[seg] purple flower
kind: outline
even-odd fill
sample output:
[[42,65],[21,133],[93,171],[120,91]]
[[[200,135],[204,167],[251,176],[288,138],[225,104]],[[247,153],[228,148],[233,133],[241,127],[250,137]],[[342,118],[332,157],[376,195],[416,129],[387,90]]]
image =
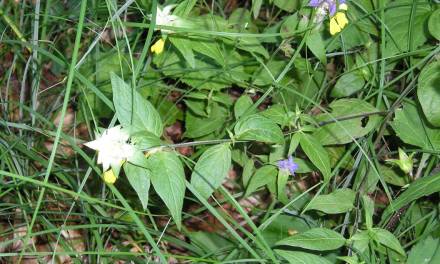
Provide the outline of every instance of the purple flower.
[[289,171],[291,175],[294,175],[295,172],[298,168],[298,164],[293,161],[293,157],[291,156],[287,159],[283,160],[279,160],[278,163],[278,167],[280,170],[284,170]]
[[337,10],[337,5],[344,4],[347,2],[344,0],[338,0],[340,1],[334,0],[310,0],[309,5],[311,7],[326,9],[327,9],[330,16],[334,16]]

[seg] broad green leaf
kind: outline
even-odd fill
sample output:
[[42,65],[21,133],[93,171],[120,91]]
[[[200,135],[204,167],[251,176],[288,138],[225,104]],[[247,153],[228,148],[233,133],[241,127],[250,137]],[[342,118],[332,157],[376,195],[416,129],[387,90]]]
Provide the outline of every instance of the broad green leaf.
[[162,143],[159,137],[152,133],[148,131],[140,131],[131,135],[131,143],[135,145],[137,149],[141,150],[145,150],[151,148],[158,147],[162,145]]
[[324,64],[328,63],[327,62],[326,52],[324,43],[321,35],[319,31],[314,31],[313,33],[308,36],[306,43],[308,47],[317,58]]
[[284,137],[280,127],[271,120],[259,114],[255,114],[246,116],[239,120],[235,126],[234,130],[237,140],[252,140],[264,142],[269,143],[276,143],[280,145],[284,143]]
[[191,41],[192,49],[197,52],[209,57],[214,60],[220,65],[225,65],[225,59],[221,51],[219,44],[212,39],[200,38],[191,38]]
[[[333,122],[320,126],[313,135],[324,145],[343,144],[351,142],[355,139],[365,136],[375,128],[379,123],[381,117],[375,114],[373,115],[367,115],[379,111],[370,104],[360,99],[340,99],[332,102],[329,106],[333,111],[329,114],[325,113],[318,116],[317,120],[321,122]],[[366,115],[365,117],[358,117],[361,115]],[[335,122],[335,119],[340,121]]]
[[307,156],[310,160],[321,172],[324,178],[324,181],[327,182],[330,180],[331,173],[331,169],[329,156],[326,150],[319,142],[315,137],[304,133],[301,136],[300,143],[301,147]]
[[384,21],[385,21],[387,29],[385,49],[384,57],[389,57],[395,54],[408,51],[410,46],[409,43],[412,42],[412,48],[415,49],[424,43],[427,39],[426,29],[425,29],[430,12],[429,1],[421,1],[414,5],[412,0],[402,0],[400,1],[394,1],[387,5]]
[[406,264],[431,264],[440,263],[440,243],[438,238],[435,239],[429,235],[426,239],[422,240],[412,247],[411,251],[409,253],[408,258]]
[[280,104],[276,104],[272,105],[267,109],[261,112],[260,114],[270,119],[279,125],[283,127],[288,126],[290,121],[289,115],[288,114],[284,106]]
[[363,230],[359,232],[358,232],[352,236],[349,240],[349,242],[357,252],[364,253],[368,250],[370,241],[370,238],[368,230]]
[[357,92],[362,89],[365,83],[365,81],[360,72],[354,71],[345,74],[341,77],[340,77],[336,83],[335,87],[332,89],[331,96],[334,97],[338,98],[343,97],[347,97]]
[[267,59],[269,58],[269,54],[267,50],[261,45],[260,41],[256,38],[248,37],[244,37],[246,38],[241,38],[237,40],[236,46],[237,48],[251,53],[263,55],[262,56]]
[[191,176],[191,183],[194,187],[203,197],[207,199],[212,194],[214,190],[218,188],[226,177],[228,173],[229,169],[231,165],[231,152],[229,144],[221,144],[209,148],[203,153],[197,162],[194,168],[193,172]]
[[113,92],[113,101],[115,106],[117,118],[124,128],[130,128],[131,133],[147,130],[159,137],[162,135],[163,125],[159,114],[152,104],[141,96],[138,92],[134,90],[115,74],[111,72],[111,81]]
[[440,40],[440,29],[439,31],[440,25],[440,9],[436,9],[431,15],[428,22],[428,28],[430,33],[435,39]]
[[[234,108],[234,112],[236,119],[239,119],[248,109],[252,107],[253,103],[252,99],[247,95],[245,94],[241,96],[240,96],[235,103]],[[250,112],[250,114],[251,114],[255,113],[255,109],[254,111]]]
[[150,185],[150,172],[147,168],[143,167],[127,162],[125,162],[123,167],[128,180],[131,185],[137,194],[139,198],[144,209],[146,209],[148,204],[149,191]]
[[[418,82],[417,95],[424,113],[428,121],[434,126],[439,127],[440,125],[440,61],[437,61],[424,67],[419,77]],[[437,30],[440,31],[440,26]]]
[[391,214],[398,210],[404,206],[424,196],[430,195],[437,192],[440,192],[440,173],[435,175],[421,178],[417,180],[410,184],[408,188],[394,200],[388,206],[382,214],[382,220],[384,220],[391,216]]
[[262,234],[264,238],[270,246],[275,246],[276,242],[281,240],[290,236],[289,232],[293,231],[300,232],[304,232],[310,229],[310,223],[306,220],[302,218],[297,217],[293,217],[289,215],[284,215],[282,214],[271,220],[269,225],[265,226],[262,231]]
[[328,195],[319,195],[310,202],[308,206],[308,210],[318,210],[328,214],[337,214],[346,212],[350,211],[353,207],[356,195],[354,191],[350,189],[339,189]]
[[173,16],[174,15],[182,17],[185,17],[189,15],[191,11],[194,7],[197,2],[197,0],[183,0],[177,5],[173,12]]
[[331,264],[332,262],[320,256],[309,253],[297,251],[276,250],[274,251],[289,262],[287,263],[296,264]]
[[404,256],[406,255],[405,252],[397,238],[390,232],[384,229],[378,228],[373,228],[369,230],[370,237],[378,243],[386,247],[391,249]]
[[301,1],[299,0],[274,0],[274,4],[279,8],[285,11],[290,12],[291,12],[299,8],[301,3]]
[[177,49],[185,59],[191,68],[195,68],[196,66],[194,55],[192,48],[191,41],[185,38],[177,36],[169,36],[168,38],[171,42]]
[[185,192],[185,176],[182,164],[176,153],[167,151],[160,151],[151,155],[148,160],[149,164],[149,168],[151,171],[151,182],[158,195],[160,196],[169,210],[179,230],[181,226],[181,216]]
[[311,250],[316,250],[320,251],[333,250],[337,249],[341,247],[345,244],[346,240],[343,236],[336,232],[332,230],[324,228],[313,228],[303,233],[297,234],[286,238],[276,243],[278,245],[290,246],[294,247],[298,247]]
[[258,169],[255,173],[250,179],[244,196],[248,196],[250,194],[254,192],[259,188],[270,183],[275,181],[277,176],[277,170],[275,166],[267,165]]
[[211,111],[207,117],[201,117],[195,114],[191,111],[187,111],[186,116],[185,123],[186,129],[185,133],[185,137],[194,138],[202,137],[220,129],[224,128],[225,123],[228,115],[228,109],[222,106],[217,103],[212,103],[211,107]]
[[252,11],[254,19],[256,19],[259,15],[260,11],[263,1],[264,0],[252,0]]
[[440,150],[440,128],[434,128],[428,123],[424,117],[423,113],[421,113],[415,105],[408,103],[404,103],[403,108],[396,110],[395,117],[391,125],[396,132],[397,136],[404,142],[411,145],[415,145],[425,149],[432,150]]

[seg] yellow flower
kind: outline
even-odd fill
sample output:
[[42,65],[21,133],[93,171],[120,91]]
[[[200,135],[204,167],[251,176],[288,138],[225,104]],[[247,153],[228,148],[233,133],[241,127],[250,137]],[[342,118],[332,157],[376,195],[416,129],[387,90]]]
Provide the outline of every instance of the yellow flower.
[[112,169],[109,170],[105,172],[104,171],[103,177],[105,182],[109,184],[111,184],[115,183],[115,182],[117,178]]
[[155,42],[155,44],[151,46],[151,52],[156,53],[154,54],[159,54],[163,52],[164,48],[164,44],[165,44],[164,40],[162,38],[160,39],[159,40]]
[[337,33],[341,32],[342,29],[348,24],[348,20],[344,12],[337,12],[330,20],[330,33],[331,35],[335,35]]

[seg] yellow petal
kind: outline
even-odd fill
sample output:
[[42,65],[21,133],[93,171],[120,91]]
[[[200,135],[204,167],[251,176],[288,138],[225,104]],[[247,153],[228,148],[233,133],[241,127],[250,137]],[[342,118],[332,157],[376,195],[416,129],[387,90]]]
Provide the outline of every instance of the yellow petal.
[[112,169],[109,170],[105,172],[104,171],[103,177],[105,182],[109,184],[111,184],[115,183],[115,182],[117,178]]
[[335,34],[340,32],[341,31],[341,27],[338,24],[336,20],[336,17],[332,17],[330,20],[330,33],[331,35],[335,35]]
[[164,48],[164,43],[165,43],[163,39],[159,39],[159,40],[155,42],[155,44],[151,46],[151,52],[156,53],[154,54],[159,54],[163,52]]
[[340,4],[339,7],[340,10],[346,10],[344,11],[348,10],[348,5],[344,3],[345,4]]
[[348,23],[348,20],[345,13],[341,12],[337,12],[335,16],[336,20],[342,30]]

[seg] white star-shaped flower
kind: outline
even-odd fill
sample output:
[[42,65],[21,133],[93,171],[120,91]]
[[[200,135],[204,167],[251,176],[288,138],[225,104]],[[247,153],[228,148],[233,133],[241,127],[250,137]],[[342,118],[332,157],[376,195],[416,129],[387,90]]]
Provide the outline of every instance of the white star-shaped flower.
[[98,151],[98,164],[103,164],[103,170],[106,171],[110,168],[111,165],[116,166],[120,166],[122,162],[132,157],[135,151],[134,146],[128,142],[129,137],[128,133],[121,128],[121,126],[115,126],[104,131],[103,134],[93,141],[85,143],[86,146],[97,151]]
[[[156,25],[165,26],[179,26],[181,22],[181,18],[177,16],[171,14],[172,9],[177,5],[167,5],[169,6],[165,6],[162,10],[160,7],[157,7],[156,20]],[[160,31],[165,32],[170,32],[170,30],[165,30],[163,29]]]

